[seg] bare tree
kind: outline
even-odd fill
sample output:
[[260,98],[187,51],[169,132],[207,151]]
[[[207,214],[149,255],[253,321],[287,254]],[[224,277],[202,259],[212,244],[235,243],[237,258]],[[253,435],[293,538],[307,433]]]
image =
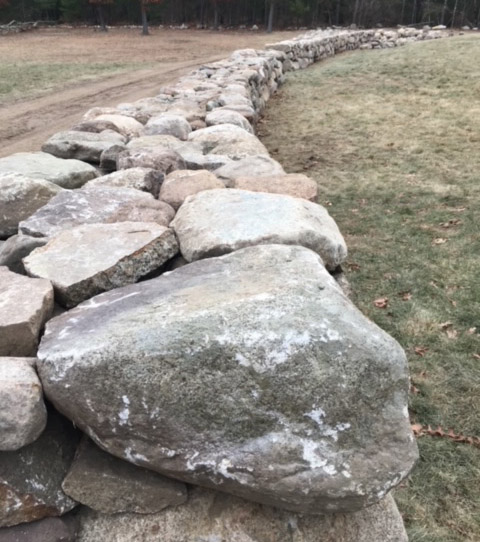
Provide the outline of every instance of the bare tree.
[[100,23],[101,30],[106,32],[108,30],[106,25],[102,6],[107,4],[111,4],[115,1],[113,0],[89,0],[89,3],[97,6],[97,11]]

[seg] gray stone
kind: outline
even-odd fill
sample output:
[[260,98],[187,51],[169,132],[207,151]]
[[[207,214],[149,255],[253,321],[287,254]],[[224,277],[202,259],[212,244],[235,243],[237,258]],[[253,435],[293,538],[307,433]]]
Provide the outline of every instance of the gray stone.
[[238,160],[249,156],[260,155],[268,155],[268,151],[260,141],[253,135],[238,126],[231,124],[219,124],[221,125],[212,126],[192,132],[189,136],[189,141],[201,145],[203,154],[216,154],[225,155],[233,159]]
[[231,162],[222,166],[215,170],[215,174],[220,178],[226,180],[226,185],[231,187],[231,181],[240,177],[250,177],[254,176],[259,177],[268,176],[285,175],[285,171],[281,165],[273,159],[268,156],[258,155]]
[[44,246],[33,251],[24,261],[25,269],[29,275],[50,280],[54,288],[56,300],[65,307],[71,307],[102,292],[136,282],[142,277],[157,269],[178,253],[178,245],[173,231],[156,223],[142,222],[120,222],[108,224],[86,224],[59,233]]
[[6,527],[37,520],[45,517],[62,515],[72,509],[77,503],[64,494],[61,488],[61,483],[73,458],[78,440],[77,434],[70,422],[51,410],[48,413],[48,420],[46,428],[41,435],[35,442],[16,451],[8,452],[0,452],[0,527]]
[[49,322],[38,356],[38,369],[47,397],[105,450],[121,458],[178,479],[286,509],[312,514],[356,510],[379,501],[408,474],[417,458],[417,451],[407,414],[408,380],[406,357],[400,346],[351,304],[313,251],[297,246],[269,245],[245,249],[229,255],[195,262],[151,280],[102,294]]
[[299,515],[273,508],[260,505],[209,490],[195,488],[190,492],[188,504],[179,507],[166,510],[161,513],[144,516],[128,514],[114,516],[99,514],[87,509],[80,511],[81,527],[78,542],[168,542],[328,542],[409,542],[402,520],[393,498],[389,495],[381,502],[357,513],[317,516]]
[[37,348],[40,332],[53,311],[53,289],[49,281],[41,279],[34,279],[13,273],[5,267],[0,267],[0,356],[8,356],[27,357],[36,355]]
[[131,117],[119,114],[103,114],[96,117],[95,121],[100,122],[104,121],[110,123],[114,126],[114,130],[120,134],[127,137],[138,137],[144,134],[144,126],[138,121]]
[[204,170],[178,170],[169,174],[162,185],[159,196],[160,199],[171,205],[174,209],[178,209],[188,196],[202,191],[214,189],[225,189],[224,185],[214,174]]
[[155,200],[152,195],[134,189],[126,188],[98,187],[91,189],[85,189],[60,193],[28,219],[20,223],[20,231],[27,235],[38,237],[48,237],[56,235],[60,232],[83,224],[100,223],[108,223],[128,221],[155,222],[167,226],[175,214],[174,210],[166,203]]
[[145,148],[143,149],[136,149],[126,150],[119,154],[117,160],[117,169],[126,169],[136,167],[141,167],[154,169],[160,171],[165,175],[177,169],[185,169],[186,165],[180,154],[173,150],[157,150],[153,148]]
[[178,152],[185,146],[185,142],[171,135],[148,135],[133,139],[127,144],[127,149],[131,150],[134,149],[151,149],[167,151],[168,150],[173,150]]
[[90,181],[86,184],[85,188],[101,187],[103,186],[112,187],[131,188],[150,193],[155,197],[158,197],[160,187],[164,179],[164,174],[158,171],[148,168],[135,167],[133,168],[117,171]]
[[316,182],[305,175],[301,174],[288,174],[281,175],[258,177],[240,177],[231,181],[231,187],[243,190],[289,195],[293,197],[300,198],[315,202],[318,195],[318,187]]
[[187,492],[185,484],[181,483],[117,458],[100,449],[89,439],[85,437],[78,448],[74,461],[62,484],[64,492],[75,500],[97,511],[109,514],[114,514],[124,512],[131,512],[139,514],[150,514],[158,512],[169,506],[174,506],[184,503],[187,499]]
[[0,451],[11,451],[16,450],[31,443],[37,439],[45,428],[47,417],[45,405],[43,401],[42,387],[32,363],[31,358],[5,358],[0,358]]
[[251,134],[255,133],[250,123],[246,119],[243,115],[235,111],[227,110],[223,110],[215,109],[207,114],[205,121],[207,126],[211,126],[221,124],[227,124],[225,123],[236,125],[242,128]]
[[0,542],[77,542],[77,534],[79,527],[79,522],[73,514],[68,514],[61,517],[51,517],[29,523],[14,526],[8,528],[0,529]]
[[99,133],[72,131],[60,132],[51,136],[49,140],[42,146],[42,151],[51,154],[60,158],[81,160],[93,163],[99,163],[102,152],[107,150],[116,145],[121,145],[126,143],[126,138],[116,132],[108,130]]
[[164,113],[164,114],[150,118],[150,119],[145,126],[145,135],[170,135],[182,140],[187,140],[189,135],[192,130],[190,124],[183,116]]
[[28,178],[20,174],[14,173],[0,173],[0,238],[7,238],[17,233],[19,223],[30,216],[38,209],[44,205],[53,197],[63,189],[56,185],[47,181]]
[[45,245],[48,239],[44,238],[37,238],[26,235],[19,234],[11,237],[0,247],[0,266],[6,266],[11,271],[15,273],[24,275],[26,274],[22,259],[30,254],[34,249]]
[[217,256],[249,246],[274,243],[304,246],[313,250],[321,256],[327,269],[334,269],[346,259],[347,251],[345,242],[336,224],[324,207],[301,199],[283,195],[262,193],[231,189],[229,190],[211,190],[207,193],[201,192],[188,198],[180,208],[171,224],[178,238],[182,255],[188,262],[213,256]]
[[44,152],[22,153],[24,152],[11,155],[0,159],[0,173],[16,172],[25,175],[26,177],[48,181],[66,189],[70,189],[79,188],[88,181],[98,176],[97,170],[91,165],[79,160],[63,160]]
[[101,153],[100,158],[100,169],[105,172],[111,172],[117,170],[117,161],[118,157],[125,149],[125,145],[113,145]]

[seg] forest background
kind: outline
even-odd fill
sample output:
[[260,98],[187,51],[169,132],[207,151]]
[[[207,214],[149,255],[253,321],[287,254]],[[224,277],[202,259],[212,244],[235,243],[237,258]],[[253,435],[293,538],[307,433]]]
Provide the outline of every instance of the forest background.
[[187,25],[202,28],[237,27],[244,26],[248,28],[254,25],[267,28],[295,28],[340,25],[344,26],[354,24],[362,27],[406,25],[439,25],[461,27],[465,25],[477,28],[480,24],[480,0],[0,0],[0,23],[7,23],[12,20],[23,21],[43,21],[51,23],[100,24],[100,16],[109,25],[127,24],[136,25],[142,21],[142,12],[147,13],[150,24],[165,25]]

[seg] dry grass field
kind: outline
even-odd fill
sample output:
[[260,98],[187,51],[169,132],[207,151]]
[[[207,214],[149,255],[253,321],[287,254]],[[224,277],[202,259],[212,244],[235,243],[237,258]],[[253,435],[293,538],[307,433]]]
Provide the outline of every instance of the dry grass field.
[[173,81],[202,63],[227,57],[233,50],[249,47],[262,48],[265,44],[295,36],[296,32],[278,32],[271,34],[247,31],[211,31],[152,29],[149,37],[140,36],[140,29],[111,29],[107,34],[88,29],[74,29],[57,27],[28,33],[0,36],[0,157],[14,152],[36,150],[54,132],[67,129],[78,121],[86,110],[95,106],[110,106],[157,94],[160,87]]
[[480,35],[471,34],[448,39],[412,44],[402,48],[346,54],[292,75],[277,97],[271,101],[261,129],[262,141],[289,172],[303,172],[317,180],[322,191],[319,202],[327,206],[346,238],[350,254],[345,269],[360,309],[402,344],[409,358],[411,377],[410,416],[419,433],[420,460],[411,478],[395,494],[408,528],[411,542],[476,542],[480,541],[480,115]]

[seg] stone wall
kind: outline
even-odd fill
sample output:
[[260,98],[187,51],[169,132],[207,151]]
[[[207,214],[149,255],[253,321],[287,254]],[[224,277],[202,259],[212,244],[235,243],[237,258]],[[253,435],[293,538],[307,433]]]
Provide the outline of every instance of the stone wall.
[[326,209],[316,203],[316,182],[303,175],[287,175],[255,136],[255,124],[286,73],[346,50],[391,47],[443,36],[439,31],[398,30],[318,31],[259,50],[236,50],[228,59],[200,67],[154,97],[108,109],[92,108],[72,130],[53,135],[38,153],[20,153],[0,160],[0,408],[0,541],[37,540],[208,542],[403,541],[407,537],[390,491],[408,475],[418,457],[407,411],[408,377],[405,354],[399,345],[355,308],[337,281],[348,252],[343,237]]

